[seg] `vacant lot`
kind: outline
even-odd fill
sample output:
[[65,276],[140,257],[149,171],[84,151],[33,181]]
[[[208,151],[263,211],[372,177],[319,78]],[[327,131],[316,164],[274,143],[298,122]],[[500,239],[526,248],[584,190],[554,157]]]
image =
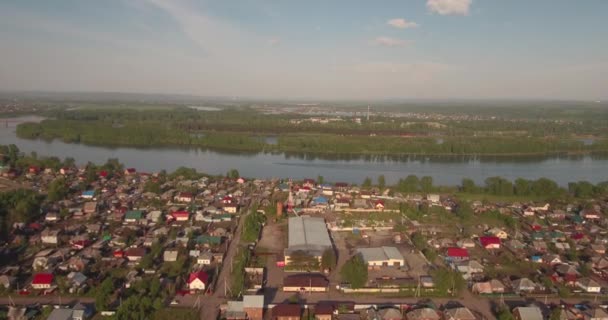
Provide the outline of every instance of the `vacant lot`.
[[282,287],[284,270],[281,268],[276,266],[276,262],[280,259],[282,259],[283,251],[287,244],[287,226],[286,221],[279,221],[281,222],[267,224],[262,231],[262,236],[256,248],[256,254],[259,254],[266,262],[266,271],[267,279],[266,287],[272,287],[277,288]]

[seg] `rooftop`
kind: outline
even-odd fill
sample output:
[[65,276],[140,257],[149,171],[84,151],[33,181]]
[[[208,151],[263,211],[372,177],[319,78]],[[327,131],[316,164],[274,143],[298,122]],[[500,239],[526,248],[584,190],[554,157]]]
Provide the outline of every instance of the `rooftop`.
[[302,250],[309,251],[315,251],[321,254],[326,249],[332,246],[324,219],[323,218],[304,216],[299,217],[293,217],[289,218],[288,235],[288,251]]

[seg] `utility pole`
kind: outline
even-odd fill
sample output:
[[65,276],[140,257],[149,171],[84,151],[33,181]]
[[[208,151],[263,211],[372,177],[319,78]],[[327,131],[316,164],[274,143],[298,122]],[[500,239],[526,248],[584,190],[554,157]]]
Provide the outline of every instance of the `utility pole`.
[[368,105],[367,112],[367,122],[369,122],[370,118],[370,105]]

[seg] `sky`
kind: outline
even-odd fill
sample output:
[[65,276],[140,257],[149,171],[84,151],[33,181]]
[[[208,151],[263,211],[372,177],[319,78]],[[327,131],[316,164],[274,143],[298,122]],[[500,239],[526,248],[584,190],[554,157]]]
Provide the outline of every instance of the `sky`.
[[364,99],[569,99],[594,101],[608,98],[608,1],[604,0],[330,0],[208,0],[52,0],[0,0],[0,90],[13,91],[123,92],[261,98]]

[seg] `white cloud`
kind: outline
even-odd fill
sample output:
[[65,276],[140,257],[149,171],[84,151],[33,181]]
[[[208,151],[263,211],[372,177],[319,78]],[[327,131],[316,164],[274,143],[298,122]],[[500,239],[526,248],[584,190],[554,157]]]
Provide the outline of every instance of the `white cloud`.
[[275,46],[279,45],[282,41],[281,38],[276,37],[272,37],[274,38],[268,39],[267,43],[271,46]]
[[402,18],[394,18],[396,19],[391,19],[387,21],[387,24],[397,28],[401,29],[416,28],[420,26],[417,23],[412,21],[408,21]]
[[373,45],[389,47],[397,47],[406,45],[410,43],[410,42],[405,40],[384,36],[380,36],[378,37],[377,37],[371,42]]
[[427,0],[426,5],[429,11],[442,15],[468,15],[472,1],[473,0]]
[[357,73],[380,74],[404,74],[422,76],[430,76],[436,74],[436,73],[453,69],[454,67],[446,64],[431,62],[403,63],[395,62],[368,62],[353,65],[346,67],[346,70],[350,70]]

